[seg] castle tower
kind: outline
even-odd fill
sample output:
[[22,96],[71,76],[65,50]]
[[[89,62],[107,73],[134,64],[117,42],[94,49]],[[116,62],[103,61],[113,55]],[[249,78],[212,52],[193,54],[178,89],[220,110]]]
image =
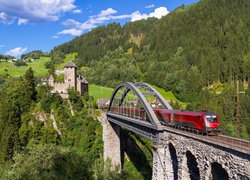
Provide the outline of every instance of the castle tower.
[[76,83],[77,83],[76,76],[77,78],[76,73],[76,68],[77,68],[75,64],[71,61],[69,61],[64,67],[64,83],[69,84],[70,87],[74,87],[75,91],[77,86]]

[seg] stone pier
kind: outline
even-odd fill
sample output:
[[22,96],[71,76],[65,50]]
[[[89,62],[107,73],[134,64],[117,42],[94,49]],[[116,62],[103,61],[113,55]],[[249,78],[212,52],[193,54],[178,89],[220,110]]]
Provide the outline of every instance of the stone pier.
[[107,121],[107,120],[105,113],[102,117],[103,132],[104,150],[104,160],[108,160],[107,159],[111,160],[112,164],[121,167],[121,159],[120,140],[120,126],[117,125],[111,122]]
[[153,148],[153,167],[152,180],[160,180],[158,179],[165,180],[174,180],[174,176],[172,158],[171,160],[170,152],[168,146],[164,145],[154,145]]

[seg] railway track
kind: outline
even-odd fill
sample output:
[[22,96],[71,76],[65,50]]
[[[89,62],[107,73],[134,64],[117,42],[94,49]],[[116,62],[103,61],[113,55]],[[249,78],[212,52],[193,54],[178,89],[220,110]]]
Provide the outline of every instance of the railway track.
[[221,146],[235,150],[250,155],[250,141],[245,140],[228,136],[222,135],[218,134],[220,135],[215,136],[199,134],[191,132],[185,129],[180,129],[182,130],[172,128],[170,127],[166,127],[165,130],[173,133],[176,134],[190,138],[192,138],[200,141],[204,141],[212,144]]
[[241,139],[228,136],[222,135],[217,135],[219,136],[214,136],[208,137],[210,136],[204,136],[205,138],[209,138],[216,141],[216,142],[225,144],[226,145],[233,148],[240,148],[240,149],[248,151],[250,155],[250,141],[245,140]]

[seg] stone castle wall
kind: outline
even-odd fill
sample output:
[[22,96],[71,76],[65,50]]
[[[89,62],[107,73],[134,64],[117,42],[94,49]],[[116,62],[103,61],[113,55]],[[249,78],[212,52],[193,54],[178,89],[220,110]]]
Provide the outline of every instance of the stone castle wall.
[[55,88],[52,90],[52,93],[58,92],[59,94],[63,93],[67,93],[67,89],[70,87],[71,87],[69,83],[52,83],[54,84],[50,84]]

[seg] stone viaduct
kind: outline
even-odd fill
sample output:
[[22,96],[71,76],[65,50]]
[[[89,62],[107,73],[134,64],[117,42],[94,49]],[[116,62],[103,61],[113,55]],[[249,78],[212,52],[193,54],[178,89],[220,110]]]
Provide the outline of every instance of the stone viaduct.
[[[221,180],[225,179],[240,180],[250,180],[250,156],[249,154],[211,143],[208,141],[204,141],[198,138],[196,139],[177,133],[166,131],[164,133],[165,139],[164,144],[158,144],[152,145],[153,151],[153,159],[152,180],[187,180],[200,179],[204,180],[217,179]],[[104,159],[111,159],[112,163],[121,166],[120,136],[120,127],[117,125],[108,121],[104,112],[101,118],[103,126],[104,154]]]
[[[250,142],[238,139],[220,135],[216,136],[208,136],[200,135],[181,130],[176,129],[161,125],[153,110],[151,105],[147,99],[153,99],[161,103],[164,109],[172,109],[161,95],[153,88],[145,83],[138,82],[128,82],[119,84],[114,91],[112,95],[110,104],[107,112],[102,114],[100,119],[103,125],[104,159],[110,159],[112,163],[121,167],[120,127],[122,127],[130,131],[147,138],[152,141],[153,160],[152,175],[152,180],[192,180],[197,179],[206,180],[215,179],[250,180]],[[139,103],[134,106],[130,105],[131,99]],[[140,113],[136,114],[131,111],[131,109],[138,109]],[[247,143],[244,147],[235,143]],[[233,141],[233,144],[228,143],[229,139]],[[127,111],[123,110],[127,108]],[[141,112],[143,112],[141,117]]]

